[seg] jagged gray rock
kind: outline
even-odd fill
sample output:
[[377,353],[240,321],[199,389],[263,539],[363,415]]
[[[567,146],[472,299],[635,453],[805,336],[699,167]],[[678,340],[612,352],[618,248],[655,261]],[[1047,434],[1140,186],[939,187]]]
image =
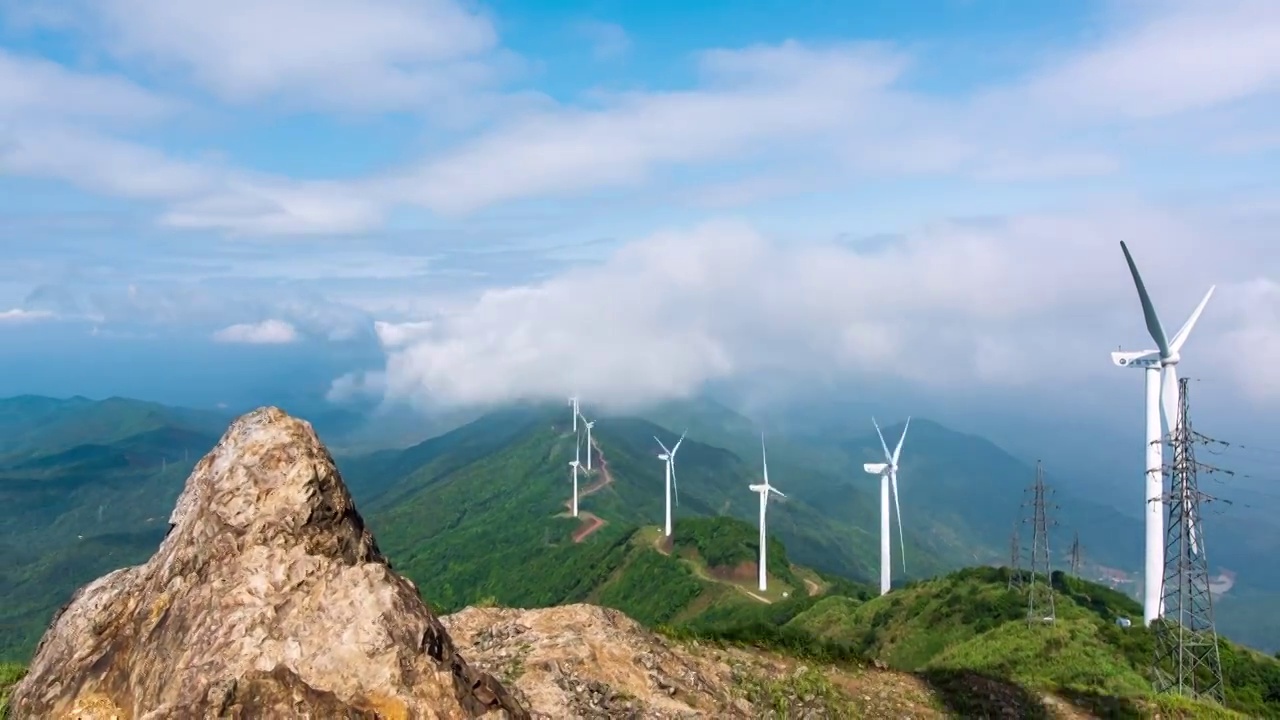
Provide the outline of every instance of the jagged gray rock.
[[529,718],[529,714],[494,677],[470,667],[454,649],[451,638],[408,580],[393,573],[357,512],[329,454],[309,424],[274,408],[262,408],[236,419],[215,448],[197,464],[171,516],[170,530],[156,554],[144,565],[114,571],[79,590],[57,616],[39,644],[28,673],[10,697],[12,718],[133,718],[141,720],[212,718]]

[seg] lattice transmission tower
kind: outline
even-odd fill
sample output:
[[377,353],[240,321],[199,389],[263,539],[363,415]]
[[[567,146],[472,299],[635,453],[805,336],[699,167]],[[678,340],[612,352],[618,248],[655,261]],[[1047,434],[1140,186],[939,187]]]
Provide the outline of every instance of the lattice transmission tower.
[[1022,550],[1020,540],[1019,523],[1015,523],[1011,535],[1010,554],[1009,577],[1008,585],[1009,589],[1017,589],[1022,587],[1022,577],[1021,564]]
[[1215,499],[1199,491],[1196,471],[1204,467],[1196,461],[1193,449],[1198,437],[1192,432],[1188,410],[1188,379],[1179,379],[1179,418],[1171,434],[1173,461],[1168,470],[1171,477],[1170,490],[1163,502],[1169,507],[1162,595],[1165,615],[1153,623],[1156,645],[1153,672],[1156,692],[1178,694],[1224,702],[1224,688],[1212,604],[1200,509],[1201,503]]
[[1044,481],[1042,464],[1037,460],[1035,484],[1031,488],[1033,496],[1032,508],[1032,517],[1028,519],[1033,527],[1028,585],[1028,622],[1054,622],[1056,618],[1048,529],[1054,524],[1048,518],[1048,496],[1050,492]]

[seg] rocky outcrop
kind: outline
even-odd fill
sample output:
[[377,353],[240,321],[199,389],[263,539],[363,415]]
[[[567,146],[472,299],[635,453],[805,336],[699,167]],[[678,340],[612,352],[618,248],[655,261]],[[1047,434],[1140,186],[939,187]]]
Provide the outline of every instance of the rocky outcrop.
[[767,653],[692,643],[676,643],[652,632],[616,610],[581,604],[542,609],[469,608],[441,619],[462,652],[477,665],[500,677],[516,698],[539,720],[627,718],[674,720],[678,718],[753,719],[866,717],[841,683],[841,675],[830,668],[806,667],[796,661]]
[[271,407],[238,418],[213,450],[197,464],[170,518],[170,530],[156,554],[144,565],[115,571],[82,588],[56,617],[38,647],[27,675],[10,697],[12,718],[142,719],[247,718],[528,718],[528,713],[494,677],[472,668],[455,650],[450,635],[421,600],[413,584],[393,572],[365,527],[330,457],[309,424]]
[[726,665],[690,654],[647,630],[619,611],[590,605],[573,605],[533,610],[470,608],[441,619],[464,653],[478,665],[499,676],[535,718],[622,718],[755,717],[748,702],[736,703],[727,680],[730,672]]

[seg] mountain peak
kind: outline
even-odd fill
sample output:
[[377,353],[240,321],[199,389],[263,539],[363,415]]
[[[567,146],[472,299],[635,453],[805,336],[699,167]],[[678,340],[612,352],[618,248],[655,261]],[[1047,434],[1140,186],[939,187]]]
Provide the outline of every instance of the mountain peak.
[[208,539],[234,534],[238,545],[245,547],[270,544],[274,546],[303,545],[309,553],[349,563],[384,562],[328,452],[308,421],[295,418],[276,407],[263,407],[235,419],[216,447],[197,464],[170,518],[171,531],[160,551],[187,556],[201,564],[215,559],[220,551]]
[[40,642],[26,678],[13,690],[13,717],[201,717],[222,712],[236,716],[287,717],[304,710],[326,717],[397,716],[459,718],[491,713],[514,719],[529,716],[494,678],[474,670],[455,652],[451,638],[409,581],[395,574],[377,550],[329,454],[309,424],[270,406],[235,419],[216,447],[196,465],[170,518],[171,528],[155,555],[146,564],[114,571],[76,592]]

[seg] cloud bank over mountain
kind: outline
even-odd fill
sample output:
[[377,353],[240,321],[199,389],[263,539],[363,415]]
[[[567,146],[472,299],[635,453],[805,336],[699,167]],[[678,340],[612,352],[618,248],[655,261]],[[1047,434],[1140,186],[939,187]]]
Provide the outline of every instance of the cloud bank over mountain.
[[691,394],[708,382],[770,374],[804,383],[840,380],[903,386],[942,397],[986,391],[1064,405],[1104,400],[1139,381],[1111,366],[1106,352],[1149,345],[1117,243],[1129,241],[1168,325],[1178,326],[1210,283],[1220,287],[1186,353],[1185,371],[1214,381],[1217,393],[1261,414],[1280,402],[1280,372],[1262,359],[1280,350],[1280,266],[1269,239],[1279,217],[1280,6],[1266,0],[1121,2],[1001,10],[940,0],[930,10],[948,32],[883,17],[855,36],[839,12],[819,39],[806,13],[766,18],[684,9],[685,34],[659,36],[635,17],[596,17],[455,2],[73,0],[67,3],[0,3],[0,244],[13,252],[0,272],[0,331],[36,344],[74,325],[98,338],[202,336],[256,353],[293,347],[323,353],[356,346],[379,351],[386,361],[344,368],[326,389],[335,402],[371,397],[426,405],[488,403],[577,392],[619,406]]

